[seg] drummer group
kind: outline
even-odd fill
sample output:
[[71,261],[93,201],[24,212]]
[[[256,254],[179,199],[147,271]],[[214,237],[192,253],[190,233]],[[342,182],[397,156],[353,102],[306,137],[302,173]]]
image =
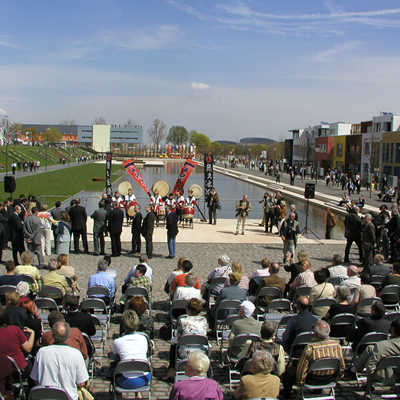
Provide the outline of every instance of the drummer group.
[[[153,194],[150,198],[150,205],[157,218],[166,216],[166,208],[175,209],[179,220],[182,221],[183,216],[189,216],[193,217],[195,212],[196,200],[192,190],[188,190],[188,197],[185,199],[183,191],[169,194],[169,196],[161,197],[157,189],[153,189]],[[125,210],[127,219],[134,216],[135,212],[135,208],[138,203],[132,189],[129,189],[127,194],[123,196],[117,190],[111,200],[116,203],[118,208]]]

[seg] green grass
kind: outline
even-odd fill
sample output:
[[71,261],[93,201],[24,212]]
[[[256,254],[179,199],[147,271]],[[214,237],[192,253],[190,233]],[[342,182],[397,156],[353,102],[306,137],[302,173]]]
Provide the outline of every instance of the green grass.
[[[47,165],[58,164],[60,158],[65,158],[68,162],[75,161],[76,157],[85,156],[92,156],[92,153],[80,148],[70,147],[64,149],[52,147],[37,146],[9,145],[8,148],[8,170],[11,171],[11,162],[35,161],[40,160],[41,166],[45,166],[47,157]],[[6,163],[6,146],[0,146],[0,172],[4,172]]]
[[[61,201],[81,191],[103,191],[105,187],[105,182],[95,182],[91,179],[95,177],[101,178],[105,178],[105,164],[89,164],[78,166],[16,179],[16,190],[14,197],[24,194],[26,195],[33,194],[38,198],[40,202],[47,204],[52,207],[57,200]],[[120,165],[113,165],[111,178],[113,182],[121,176],[122,168]],[[4,187],[1,184],[0,195],[1,200],[10,196],[3,191]]]

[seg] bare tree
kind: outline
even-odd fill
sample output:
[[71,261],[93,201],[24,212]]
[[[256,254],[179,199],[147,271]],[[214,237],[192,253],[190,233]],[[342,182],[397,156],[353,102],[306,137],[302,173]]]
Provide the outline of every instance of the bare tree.
[[151,139],[153,144],[155,144],[157,148],[165,137],[166,137],[166,124],[158,119],[155,119],[152,124],[150,128],[148,129],[148,133]]
[[133,127],[137,126],[137,124],[134,119],[129,118],[124,125],[125,128],[135,128]]
[[95,118],[94,117],[93,124],[107,124],[106,119],[104,117],[100,116],[99,116]]

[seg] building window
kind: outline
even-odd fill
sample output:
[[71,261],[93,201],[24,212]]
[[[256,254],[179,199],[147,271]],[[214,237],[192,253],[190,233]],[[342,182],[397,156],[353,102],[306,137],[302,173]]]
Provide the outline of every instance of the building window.
[[395,160],[396,163],[400,163],[400,143],[396,143],[396,147]]
[[336,156],[338,157],[342,157],[343,155],[343,144],[337,144],[336,149]]
[[389,162],[392,163],[393,161],[393,157],[394,143],[391,143],[390,145]]
[[370,153],[370,144],[369,142],[365,142],[364,147],[364,153],[365,155],[369,155]]
[[394,176],[396,176],[400,178],[400,167],[394,167]]
[[391,176],[392,174],[392,166],[389,166],[387,165],[383,167],[383,171],[384,175]]

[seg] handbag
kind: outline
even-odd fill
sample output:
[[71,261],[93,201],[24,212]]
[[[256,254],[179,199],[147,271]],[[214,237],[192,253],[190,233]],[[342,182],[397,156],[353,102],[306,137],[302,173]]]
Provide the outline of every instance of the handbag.
[[80,387],[78,390],[78,399],[81,400],[95,400],[94,396],[90,393],[88,389],[84,387]]

